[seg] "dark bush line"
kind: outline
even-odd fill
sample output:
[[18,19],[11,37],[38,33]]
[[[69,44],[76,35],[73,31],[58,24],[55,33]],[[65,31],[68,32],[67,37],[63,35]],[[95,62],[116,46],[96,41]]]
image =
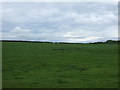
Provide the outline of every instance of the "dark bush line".
[[[27,41],[15,40],[0,40],[0,42],[22,42],[35,43],[54,43],[58,44],[56,43],[65,44],[77,44],[75,43],[60,42],[55,42],[43,41]],[[99,42],[87,43],[85,44],[101,44],[110,43],[108,44],[112,43],[110,44],[116,43],[120,43],[120,40],[114,41],[116,40],[108,40],[105,42]],[[84,44],[82,43],[76,43],[79,44]]]
[[110,44],[114,44],[115,42],[115,44],[120,43],[120,40],[116,41],[112,40],[108,40],[105,42],[100,42],[88,43],[91,44],[106,44],[106,43]]
[[[16,40],[0,40],[0,42],[24,42],[37,43],[54,43],[58,44],[56,43],[67,44],[75,44],[73,43],[61,42],[56,42],[44,41],[28,41]],[[79,44],[80,44],[80,43],[79,42]],[[82,43],[81,42],[81,44],[82,44]]]
[[15,40],[0,40],[2,42],[24,42],[37,43],[51,43],[53,42],[41,41],[27,41]]

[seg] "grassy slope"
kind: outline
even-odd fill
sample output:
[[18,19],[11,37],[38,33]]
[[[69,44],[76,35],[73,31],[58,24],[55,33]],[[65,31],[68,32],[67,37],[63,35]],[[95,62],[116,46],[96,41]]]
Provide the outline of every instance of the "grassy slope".
[[42,88],[46,87],[47,88],[61,88],[73,88],[71,87],[78,88],[110,88],[117,87],[118,80],[117,76],[118,68],[118,59],[117,54],[118,56],[117,49],[118,49],[117,44],[62,44],[42,43],[38,43],[10,42],[3,42],[3,87],[16,88],[22,87],[27,88],[25,87],[33,88],[31,87],[38,88],[36,87]]

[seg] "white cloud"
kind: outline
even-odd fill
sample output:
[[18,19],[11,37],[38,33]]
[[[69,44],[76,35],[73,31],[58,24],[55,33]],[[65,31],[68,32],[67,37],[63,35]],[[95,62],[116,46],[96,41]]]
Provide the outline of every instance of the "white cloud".
[[3,35],[2,38],[5,39],[25,39],[27,36],[31,34],[31,31],[28,29],[22,29],[22,28],[18,26],[16,27],[12,30],[8,31],[10,32],[5,32],[1,34]]
[[77,43],[84,42],[93,42],[94,40],[94,42],[99,40],[100,39],[104,37],[84,37],[86,38],[78,39],[68,39],[67,43],[68,42],[75,42],[73,43],[79,42]]
[[79,30],[79,29],[74,30],[70,29],[69,31],[58,31],[54,32],[54,30],[43,30],[42,32],[36,33],[30,32],[32,31],[28,29],[24,29],[18,26],[16,27],[12,30],[9,32],[3,33],[3,39],[17,39],[22,40],[20,39],[25,40],[42,40],[55,41],[59,41],[74,42],[86,42],[99,41],[109,38],[117,38],[117,34],[118,35],[116,28],[117,29],[116,27],[111,27],[106,30],[101,31],[97,32],[98,31],[82,30],[83,29]]
[[16,29],[11,30],[10,33],[15,34],[23,34],[30,33],[30,30],[26,29],[22,29],[22,28],[18,26],[16,27],[14,28]]

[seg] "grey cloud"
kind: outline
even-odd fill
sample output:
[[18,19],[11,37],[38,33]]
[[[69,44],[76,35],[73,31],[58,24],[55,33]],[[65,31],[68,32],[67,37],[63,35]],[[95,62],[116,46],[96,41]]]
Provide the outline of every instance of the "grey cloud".
[[108,38],[116,38],[117,36],[117,21],[118,23],[117,16],[117,4],[107,3],[4,3],[3,8],[3,39],[18,39],[37,40],[43,40],[60,41],[79,42],[86,42],[104,40]]

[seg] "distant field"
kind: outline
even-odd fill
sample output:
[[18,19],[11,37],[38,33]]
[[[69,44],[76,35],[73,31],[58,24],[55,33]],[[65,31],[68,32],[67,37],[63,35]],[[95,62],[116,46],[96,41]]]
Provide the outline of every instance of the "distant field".
[[118,45],[116,44],[64,44],[42,43],[38,43],[18,42],[3,42],[2,60],[3,70],[3,88],[117,88],[118,86]]

